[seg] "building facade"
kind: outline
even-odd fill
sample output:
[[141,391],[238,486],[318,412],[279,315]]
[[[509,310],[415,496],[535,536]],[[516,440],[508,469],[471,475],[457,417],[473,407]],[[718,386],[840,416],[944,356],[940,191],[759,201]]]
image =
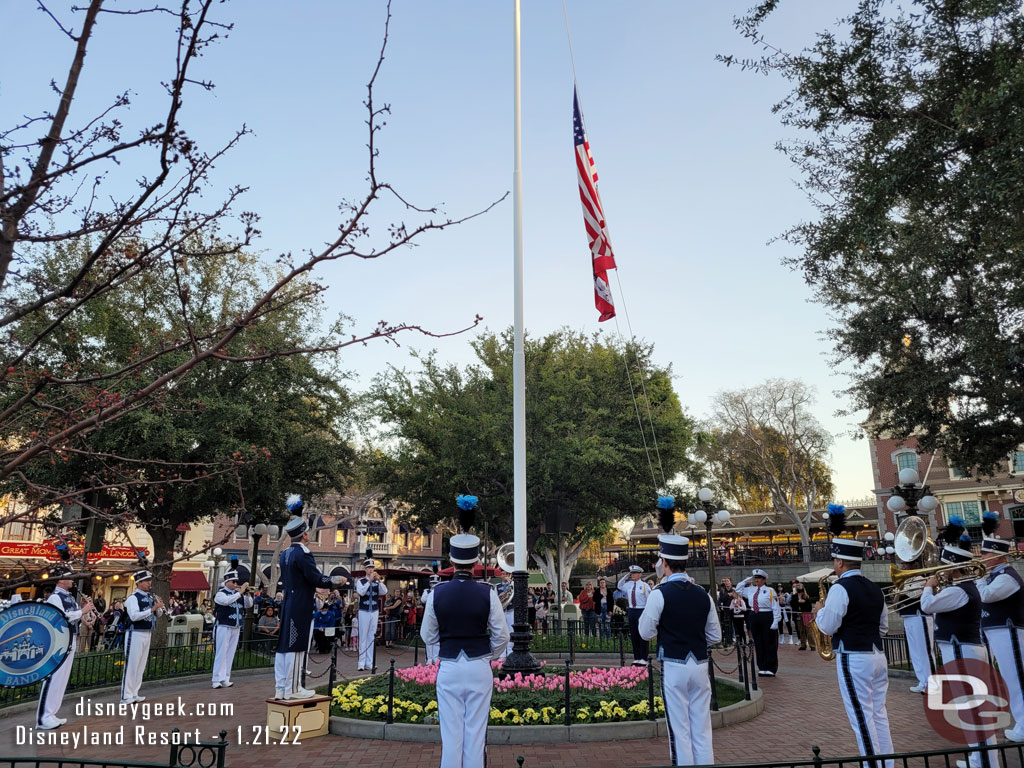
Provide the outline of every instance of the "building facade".
[[968,470],[950,465],[940,453],[919,453],[917,439],[911,438],[902,441],[884,437],[869,440],[874,489],[882,531],[894,531],[898,522],[886,507],[893,486],[898,485],[898,474],[901,469],[912,468],[918,472],[922,483],[927,484],[941,504],[930,520],[933,537],[953,514],[965,518],[971,538],[980,543],[981,536],[981,516],[986,511],[996,512],[1000,518],[997,535],[1007,538],[1024,538],[1024,449],[1015,451],[1007,457],[1004,468],[993,477],[972,477]]

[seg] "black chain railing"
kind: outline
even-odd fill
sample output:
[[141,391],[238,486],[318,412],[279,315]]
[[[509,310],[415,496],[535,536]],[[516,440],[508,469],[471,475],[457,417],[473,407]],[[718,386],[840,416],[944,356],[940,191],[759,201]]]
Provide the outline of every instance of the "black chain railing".
[[[212,671],[214,656],[213,643],[200,643],[191,645],[151,648],[143,676],[144,682]],[[67,688],[69,692],[119,685],[123,674],[125,657],[122,649],[75,655]],[[267,648],[261,640],[239,641],[233,663],[233,670],[273,666],[273,648]],[[38,699],[41,683],[18,688],[0,688],[0,708]]]

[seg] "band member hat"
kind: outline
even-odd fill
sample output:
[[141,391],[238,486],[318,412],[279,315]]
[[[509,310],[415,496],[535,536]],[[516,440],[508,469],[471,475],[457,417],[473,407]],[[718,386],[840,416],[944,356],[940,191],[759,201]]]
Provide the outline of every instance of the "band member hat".
[[291,518],[285,526],[285,531],[292,539],[300,538],[308,530],[308,526],[305,520],[301,517],[296,516]]
[[833,558],[856,561],[863,560],[865,545],[864,543],[853,539],[845,538],[833,538],[830,551]]
[[70,567],[64,566],[57,566],[51,570],[51,577],[58,580],[65,578],[70,578],[74,572]]
[[753,577],[759,577],[767,579],[768,577],[767,573],[761,569],[753,569],[752,574]]
[[643,568],[637,565],[631,565],[629,568],[629,572],[634,573],[643,573]]
[[972,553],[961,548],[947,545],[943,549],[940,557],[940,561],[947,564],[967,563],[975,559]]
[[376,568],[376,562],[373,558],[369,558],[364,560],[362,564],[363,568]]
[[137,584],[144,581],[152,580],[154,575],[148,570],[144,569],[134,573],[133,578],[134,582]]
[[658,536],[659,546],[659,555],[664,559],[685,561],[688,557],[688,551],[689,539],[682,536],[671,534],[662,534]]
[[223,582],[226,583],[230,581],[235,581],[236,583],[239,579],[239,573],[235,570],[229,570],[224,574],[223,578]]
[[453,564],[460,565],[469,565],[474,563],[478,560],[480,540],[476,535],[470,534],[459,534],[450,538],[450,545],[449,558]]
[[993,537],[983,537],[981,549],[982,552],[997,554],[1005,554],[1010,552],[1012,548],[1011,542]]

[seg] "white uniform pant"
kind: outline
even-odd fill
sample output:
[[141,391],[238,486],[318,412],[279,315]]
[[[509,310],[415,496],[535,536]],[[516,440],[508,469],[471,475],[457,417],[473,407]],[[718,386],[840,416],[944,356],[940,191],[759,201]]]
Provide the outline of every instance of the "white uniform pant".
[[125,702],[131,702],[137,697],[140,689],[148,657],[152,635],[151,631],[130,629],[126,632],[125,645],[125,659],[121,690],[121,700]]
[[275,674],[275,689],[283,691],[285,699],[301,688],[301,674],[305,666],[306,652],[277,652],[275,656],[274,670]]
[[379,611],[358,610],[358,643],[359,651],[357,668],[369,670],[373,668],[373,657],[374,645],[378,621]]
[[934,617],[927,614],[918,614],[903,617],[904,627],[908,645],[911,663],[919,685],[926,687],[930,676],[935,670],[933,650],[934,630]]
[[[969,643],[955,643],[940,640],[938,644],[944,665],[958,658],[971,658],[990,663],[988,651],[984,645]],[[969,754],[969,765],[973,768],[980,768],[984,763],[993,768],[999,768],[999,753],[991,750],[987,755],[988,759],[983,761],[983,753],[974,752]],[[995,744],[997,739],[993,736],[977,744]],[[976,743],[969,746],[976,746]]]
[[1010,707],[1014,720],[1014,730],[1019,732],[1024,731],[1024,629],[1007,626],[985,628],[984,632],[989,648],[1007,687],[1010,701]]
[[37,707],[36,726],[42,725],[45,720],[51,720],[57,717],[72,669],[77,642],[77,637],[73,637],[69,652],[58,668],[43,682]]
[[[888,688],[888,670],[885,655],[880,651],[864,653],[837,653],[837,669],[839,685],[847,715],[857,741],[860,754],[866,756],[893,753],[893,747],[886,705],[886,696]],[[893,760],[886,760],[884,768],[892,768]],[[881,768],[875,763],[864,763],[871,768]]]
[[489,658],[471,660],[463,658],[458,660],[442,659],[438,670],[436,686],[442,745],[440,768],[483,768],[485,764],[486,733],[494,684]]
[[[508,610],[504,612],[506,622],[510,635],[513,630],[514,616],[514,610]],[[506,657],[513,651],[513,644],[509,641],[504,651],[504,657]]]
[[214,644],[215,648],[215,655],[212,673],[212,683],[226,683],[230,682],[233,659],[239,639],[240,628],[236,627],[216,625],[215,630]]
[[666,724],[668,729],[671,765],[681,766],[714,764],[710,710],[711,690],[707,664],[690,660],[686,662],[663,661],[662,666],[662,696],[666,711]]

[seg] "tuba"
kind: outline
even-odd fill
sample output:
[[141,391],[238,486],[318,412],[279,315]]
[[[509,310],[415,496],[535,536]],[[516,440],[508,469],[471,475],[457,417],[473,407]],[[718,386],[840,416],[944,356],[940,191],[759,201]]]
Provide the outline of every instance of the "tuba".
[[[920,516],[908,516],[898,527],[893,540],[897,558],[901,561],[902,567],[893,564],[890,568],[890,578],[894,586],[886,594],[890,601],[890,611],[897,611],[920,597],[913,591],[931,576],[936,576],[938,583],[937,592],[944,587],[963,581],[983,578],[988,570],[983,558],[977,558],[969,563],[945,564],[939,562],[937,545],[928,537],[927,524]],[[953,576],[956,571],[964,572],[958,576]]]
[[[510,574],[515,570],[514,561],[514,542],[507,542],[499,547],[495,555],[497,566],[503,571]],[[514,584],[510,583],[507,589],[503,592],[499,592],[499,597],[502,609],[506,611],[511,604],[513,599],[515,590]]]
[[[826,635],[818,628],[815,620],[810,623],[807,628],[815,643],[816,650],[821,658],[826,661],[831,661],[835,659],[835,652],[832,646],[832,639],[830,635]],[[832,572],[822,577],[818,582],[819,592],[819,600],[824,601],[831,583],[831,580],[835,574]]]

